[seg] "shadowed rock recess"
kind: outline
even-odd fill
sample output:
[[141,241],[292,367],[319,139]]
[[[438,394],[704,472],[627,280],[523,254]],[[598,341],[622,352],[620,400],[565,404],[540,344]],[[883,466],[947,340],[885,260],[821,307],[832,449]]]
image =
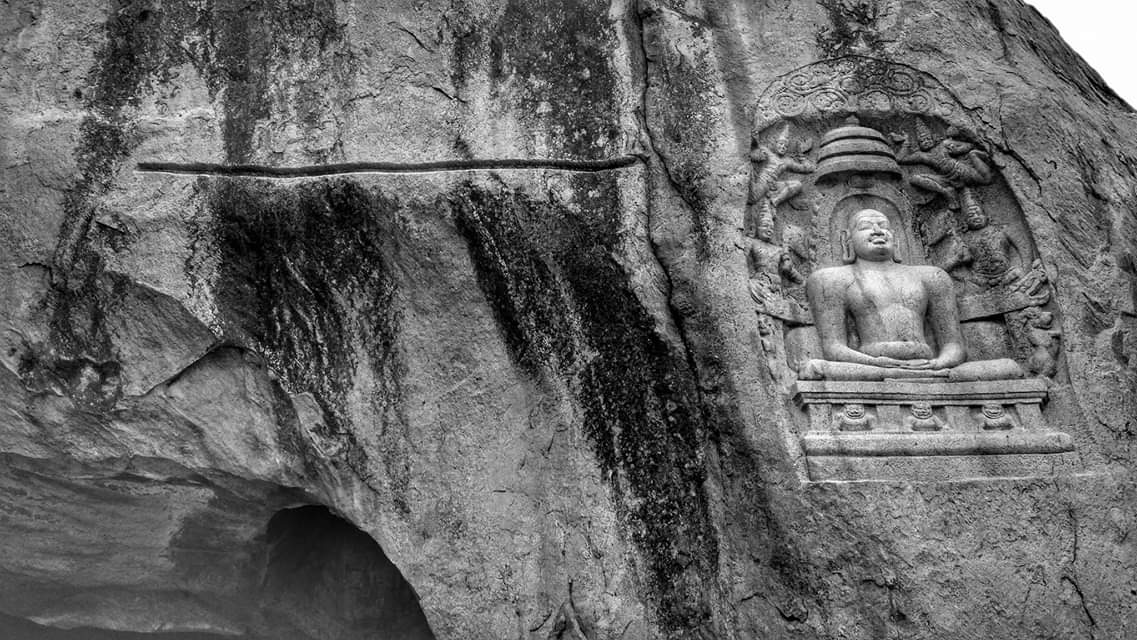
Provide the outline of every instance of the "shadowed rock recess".
[[246,638],[447,640],[1137,638],[1137,117],[1030,7],[1017,0],[592,1],[128,0],[11,0],[0,8],[0,637],[33,639]]

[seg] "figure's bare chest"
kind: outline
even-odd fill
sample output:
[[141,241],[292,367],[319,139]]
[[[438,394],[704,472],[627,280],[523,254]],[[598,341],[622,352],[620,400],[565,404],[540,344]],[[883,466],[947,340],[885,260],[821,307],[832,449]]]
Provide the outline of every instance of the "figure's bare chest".
[[989,227],[982,230],[969,233],[966,239],[967,243],[973,254],[976,263],[985,267],[998,267],[1006,264],[1008,260],[1009,242],[1005,234],[997,229]]
[[760,171],[760,175],[764,177],[778,177],[785,169],[789,161],[787,157],[771,153],[767,156],[767,160]]
[[922,309],[926,302],[926,294],[924,285],[921,279],[910,274],[890,273],[863,273],[853,280],[848,290],[848,303],[851,311],[880,309],[898,305],[914,310]]
[[780,265],[782,258],[786,250],[770,243],[756,242],[751,246],[751,258],[754,265],[758,270],[776,272]]

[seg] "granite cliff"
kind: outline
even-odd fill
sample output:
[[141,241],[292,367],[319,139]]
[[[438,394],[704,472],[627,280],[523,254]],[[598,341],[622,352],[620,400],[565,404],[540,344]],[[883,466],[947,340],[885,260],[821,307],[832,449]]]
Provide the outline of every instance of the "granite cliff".
[[[619,638],[1124,638],[1137,634],[1137,153],[1137,114],[1070,50],[1044,18],[1019,0],[564,2],[202,0],[198,2],[13,0],[0,7],[0,154],[0,610],[7,625],[29,638],[195,637],[605,640]],[[741,247],[757,105],[780,77],[839,60],[855,78],[883,65],[934,79],[960,107],[942,123],[966,125],[1000,174],[997,197],[1015,209],[1050,274],[1057,354],[1045,414],[1073,440],[1077,471],[939,481],[812,482],[806,473],[791,401],[764,350]]]

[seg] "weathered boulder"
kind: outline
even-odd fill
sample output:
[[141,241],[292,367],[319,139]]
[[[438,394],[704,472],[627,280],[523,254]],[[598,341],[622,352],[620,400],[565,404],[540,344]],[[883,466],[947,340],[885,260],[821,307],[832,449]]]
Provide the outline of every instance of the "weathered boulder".
[[[0,620],[28,637],[136,637],[133,633],[178,632],[186,637],[393,638],[1121,638],[1132,634],[1137,602],[1137,450],[1137,115],[1068,49],[1038,12],[1016,0],[981,2],[438,2],[45,2],[18,0],[1,7],[0,414]],[[1070,436],[1074,450],[1052,469],[858,481],[824,482],[810,475],[785,350],[793,348],[793,322],[772,332],[748,290],[747,228],[759,147],[772,143],[783,121],[814,137],[849,114],[884,132],[964,129],[997,175],[975,191],[1044,265],[1052,326],[1016,329],[1026,316],[980,314],[966,330],[976,352],[999,351],[1021,334],[1038,341],[1010,354],[1047,376],[1046,424]],[[777,206],[782,220],[811,217],[810,184]],[[916,191],[915,213],[951,212],[964,205]],[[806,106],[777,102],[778,88],[817,81]],[[804,230],[801,255],[814,256],[821,233]],[[879,97],[868,89],[883,76],[899,78]],[[912,222],[912,246],[929,231]]]

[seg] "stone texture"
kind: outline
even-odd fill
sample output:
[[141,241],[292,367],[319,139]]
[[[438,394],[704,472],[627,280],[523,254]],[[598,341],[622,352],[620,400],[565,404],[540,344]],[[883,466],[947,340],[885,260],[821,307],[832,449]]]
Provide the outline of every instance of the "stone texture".
[[[252,637],[557,638],[1121,638],[1133,635],[1137,609],[1135,435],[1137,366],[1137,118],[1030,8],[1015,0],[932,2],[463,2],[48,2],[17,0],[0,7],[0,227],[0,612],[29,634],[171,632]],[[1053,276],[1063,340],[1045,420],[1072,437],[1079,474],[959,482],[810,483],[785,389],[766,366],[740,242],[754,106],[770,82],[800,66],[848,54],[893,61],[930,73],[953,92],[975,123]],[[413,163],[514,158],[598,161],[632,155],[635,165],[600,171],[509,169],[277,179],[173,175],[134,171],[139,162],[193,162],[298,167],[372,161]],[[319,515],[287,527],[289,508],[318,504],[344,520]],[[425,619],[400,617],[415,596]],[[295,536],[319,543],[308,557]]]

